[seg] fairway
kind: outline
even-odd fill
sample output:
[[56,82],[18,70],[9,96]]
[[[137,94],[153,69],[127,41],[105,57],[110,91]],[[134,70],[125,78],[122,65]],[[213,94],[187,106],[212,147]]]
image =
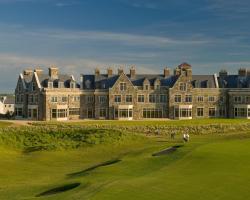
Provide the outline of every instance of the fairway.
[[[54,139],[49,137],[45,134],[40,134],[37,138],[32,135],[25,133],[25,137],[33,137],[28,144],[25,138],[12,137],[11,142],[15,141],[18,145],[11,146],[2,145],[7,140],[2,136],[0,150],[0,179],[1,183],[0,190],[0,199],[9,200],[33,199],[70,200],[86,199],[95,200],[130,199],[161,200],[170,199],[174,200],[197,199],[205,200],[215,199],[224,200],[231,199],[240,200],[249,198],[250,176],[249,170],[250,162],[250,136],[248,132],[202,135],[191,135],[190,143],[182,144],[181,135],[177,135],[173,141],[167,135],[153,135],[147,136],[143,134],[134,134],[97,130],[90,133],[95,135],[95,139],[90,141],[89,138],[84,137],[85,144],[78,147],[72,141],[76,139],[80,141],[80,133],[71,135],[66,135],[62,132],[60,136],[56,136],[55,149],[34,148],[31,152],[29,145],[45,144],[44,136],[51,143]],[[158,155],[157,153],[163,150],[178,145],[174,151]],[[62,138],[68,141],[64,143],[73,146],[65,148]],[[98,135],[105,134],[105,141]],[[84,130],[81,134],[89,135]],[[22,147],[21,140],[25,141]],[[29,147],[24,150],[25,144]],[[155,153],[159,156],[151,156]]]

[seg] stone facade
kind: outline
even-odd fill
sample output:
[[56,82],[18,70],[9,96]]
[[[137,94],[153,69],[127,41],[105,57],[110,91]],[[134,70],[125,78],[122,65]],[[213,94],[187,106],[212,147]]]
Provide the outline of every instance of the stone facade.
[[99,69],[96,69],[94,74],[88,75],[81,75],[81,79],[79,83],[72,76],[60,74],[58,69],[54,66],[50,68],[47,75],[41,69],[30,70],[26,70],[19,76],[15,93],[16,98],[15,103],[15,108],[16,118],[26,118],[32,120],[45,120],[43,121],[58,120],[95,119],[110,119],[114,120],[119,119],[125,120],[160,119],[178,119],[211,118],[219,117],[226,118],[248,118],[250,114],[250,77],[248,71],[244,69],[240,69],[238,75],[229,75],[225,70],[220,72],[219,76],[215,75],[193,75],[191,66],[187,63],[183,63],[176,68],[172,75],[169,68],[165,68],[162,74],[151,74],[145,75],[136,73],[135,66],[131,67],[129,74],[124,73],[123,69],[119,68],[117,74],[109,67],[106,74],[101,74]]

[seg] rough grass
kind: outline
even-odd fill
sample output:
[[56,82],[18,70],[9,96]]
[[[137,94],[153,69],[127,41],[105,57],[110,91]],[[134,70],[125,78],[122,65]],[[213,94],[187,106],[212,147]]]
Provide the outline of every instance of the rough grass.
[[8,147],[17,148],[22,150],[26,153],[31,153],[31,152],[47,150],[66,149],[74,149],[93,145],[102,144],[117,144],[125,142],[131,140],[135,140],[138,138],[143,137],[132,133],[122,132],[118,130],[106,129],[84,129],[67,127],[63,128],[59,128],[27,127],[23,127],[21,128],[14,128],[0,129],[0,145]]
[[87,126],[94,125],[100,126],[104,125],[108,125],[113,126],[111,125],[122,126],[141,126],[139,125],[146,126],[156,126],[167,125],[171,126],[175,125],[179,126],[196,125],[200,125],[221,124],[235,124],[250,123],[249,120],[245,119],[232,119],[214,118],[211,118],[207,119],[202,119],[182,120],[158,120],[160,119],[152,120],[135,120],[131,121],[123,120],[84,120],[72,122],[73,121],[59,122],[35,122],[31,124],[38,125],[45,125],[43,124],[50,125],[62,125],[62,124]]
[[5,128],[11,126],[12,124],[13,123],[9,122],[0,121],[0,128]]

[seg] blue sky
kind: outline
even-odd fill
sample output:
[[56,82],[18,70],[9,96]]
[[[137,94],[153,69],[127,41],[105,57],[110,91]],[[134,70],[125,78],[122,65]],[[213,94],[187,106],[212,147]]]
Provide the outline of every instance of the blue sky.
[[161,73],[165,65],[173,69],[182,62],[189,62],[193,67],[193,73],[197,74],[216,73],[221,69],[227,69],[230,73],[235,73],[239,67],[250,67],[250,24],[250,1],[246,0],[149,0],[0,0],[0,92],[10,91],[14,89],[18,74],[24,69],[39,66],[45,69],[54,64],[58,66],[62,72],[71,73],[76,76],[80,73],[91,73],[97,67],[104,71],[109,66],[115,68],[122,65],[127,71],[129,66],[135,64],[138,73]]

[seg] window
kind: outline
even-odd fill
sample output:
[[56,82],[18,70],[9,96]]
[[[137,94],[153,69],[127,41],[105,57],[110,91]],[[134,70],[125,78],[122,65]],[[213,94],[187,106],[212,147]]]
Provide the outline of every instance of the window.
[[160,85],[158,84],[156,84],[155,87],[156,90],[160,90]]
[[162,109],[148,108],[143,108],[143,118],[163,118],[163,111]]
[[222,96],[220,96],[220,100],[219,100],[222,104],[224,101],[224,97]]
[[62,97],[62,102],[67,102],[68,98],[65,96]]
[[53,119],[57,118],[57,109],[52,109],[51,113],[53,113],[51,115]]
[[147,83],[145,86],[145,90],[149,90],[149,85]]
[[241,96],[235,96],[234,98],[234,102],[237,103],[241,103],[242,101],[242,100]]
[[102,103],[106,103],[107,99],[107,96],[99,96],[99,102]]
[[35,91],[36,90],[36,86],[34,82],[32,82],[32,91]]
[[149,97],[149,102],[151,103],[155,103],[156,101],[156,95],[152,94],[150,94]]
[[66,118],[67,116],[67,109],[57,109],[57,118]]
[[126,88],[126,83],[122,82],[121,84],[120,82],[120,91],[124,91],[128,88]]
[[80,96],[73,96],[73,101],[78,102],[80,101]]
[[34,95],[34,102],[37,103],[38,101],[38,95]]
[[87,109],[87,118],[94,118],[94,113],[93,109]]
[[185,102],[192,102],[192,95],[186,95],[185,98]]
[[175,102],[181,102],[181,95],[175,95]]
[[20,96],[18,95],[16,95],[15,100],[16,98],[16,103],[19,103],[20,99]]
[[22,104],[24,100],[24,96],[22,95],[20,95],[20,101]]
[[19,82],[18,85],[18,91],[21,92],[22,90],[22,83]]
[[179,86],[180,91],[186,91],[187,87],[186,89],[186,83],[180,83]]
[[73,116],[76,115],[80,115],[80,108],[69,108],[69,115]]
[[198,96],[197,99],[198,102],[203,102],[204,101],[204,97],[202,96]]
[[121,95],[115,95],[115,99],[114,100],[116,103],[121,102]]
[[132,95],[126,95],[126,102],[132,102]]
[[32,116],[32,109],[28,109],[28,117],[31,118]]
[[94,96],[90,95],[86,97],[87,99],[87,103],[93,103],[94,101]]
[[204,115],[204,108],[197,108],[197,116],[199,117],[203,117]]
[[209,96],[208,98],[208,102],[215,102],[215,97],[213,96]]
[[246,96],[245,99],[246,103],[250,103],[250,96]]
[[216,111],[214,107],[210,107],[212,108],[209,108],[209,117],[215,117],[216,115]]
[[115,118],[129,118],[133,117],[133,110],[131,109],[115,109]]
[[247,117],[247,108],[245,108],[235,107],[234,110],[234,116],[237,117]]
[[167,95],[165,95],[161,94],[160,97],[160,103],[166,103],[167,101]]
[[106,114],[106,109],[105,108],[101,108],[99,112],[99,116],[103,118],[105,118],[107,113]]
[[175,117],[178,118],[188,118],[192,117],[192,108],[175,108]]
[[53,82],[48,82],[48,88],[53,88]]
[[145,101],[144,96],[145,95],[138,95],[138,100],[137,101],[141,103],[143,103]]
[[225,117],[226,111],[225,112],[225,107],[219,107],[219,116],[221,117]]
[[58,88],[59,84],[58,86],[58,81],[54,81],[53,86],[54,88]]
[[73,82],[70,83],[70,88],[75,88],[75,83]]
[[64,82],[59,82],[58,88],[59,87],[60,88],[64,88]]
[[51,102],[57,102],[57,97],[56,96],[52,96],[51,98]]
[[21,108],[16,108],[15,110],[15,114],[18,118],[19,117],[23,116],[23,109]]
[[68,116],[67,109],[52,109],[51,111],[51,115],[52,119],[59,118],[66,118]]
[[34,101],[34,96],[33,95],[29,95],[29,103],[33,103]]

